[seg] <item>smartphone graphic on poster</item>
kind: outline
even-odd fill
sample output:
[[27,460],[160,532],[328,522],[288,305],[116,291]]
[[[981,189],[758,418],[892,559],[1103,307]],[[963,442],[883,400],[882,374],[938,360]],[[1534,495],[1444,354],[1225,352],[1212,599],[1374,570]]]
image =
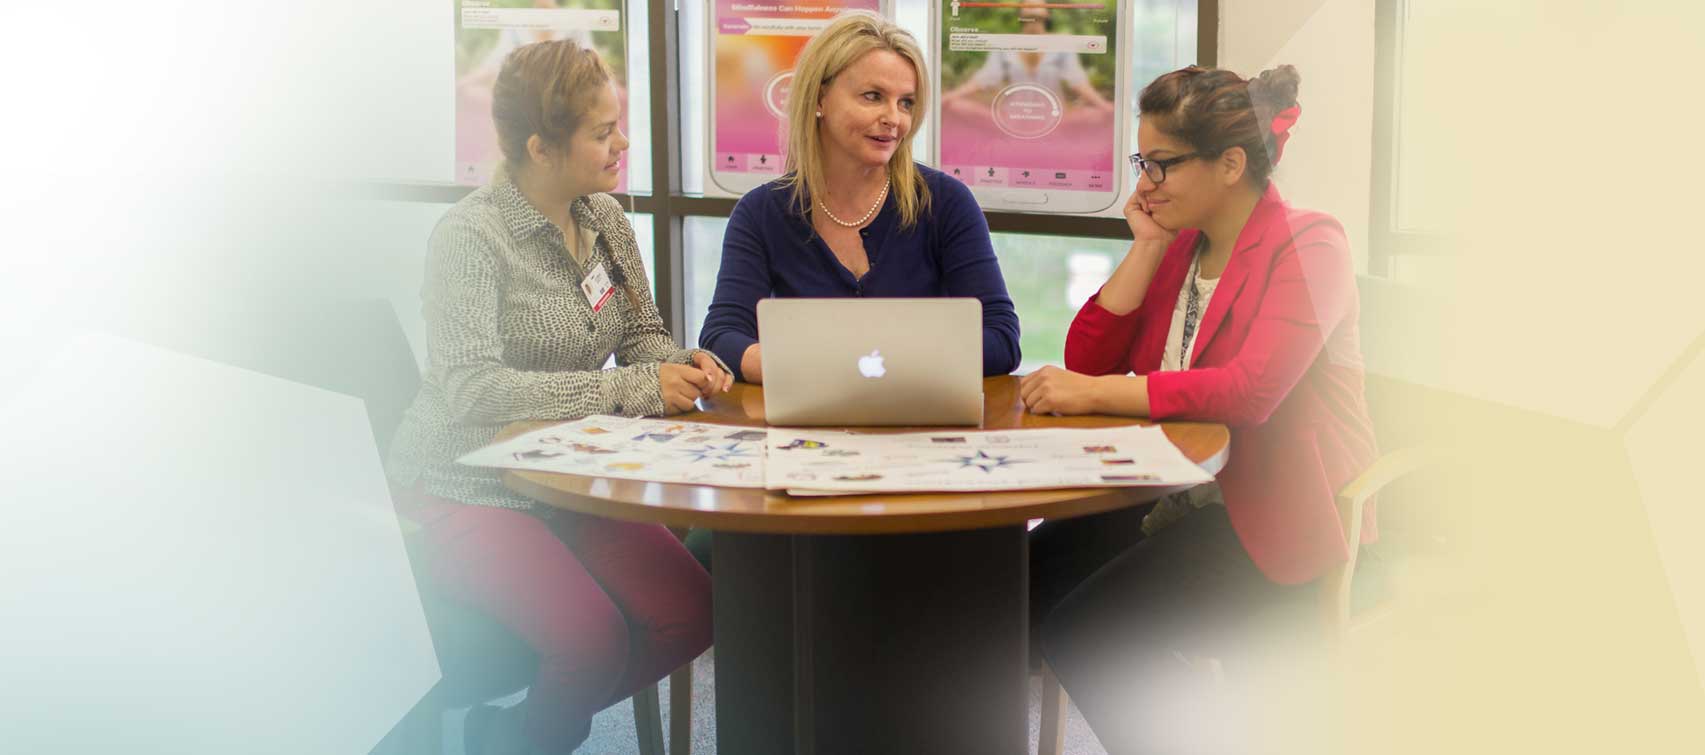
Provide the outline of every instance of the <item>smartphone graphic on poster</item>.
[[1118,202],[1122,188],[1125,133],[1122,103],[1127,101],[1122,0],[1061,1],[1045,0],[1005,0],[989,2],[938,0],[931,31],[940,46],[934,114],[936,166],[969,186],[984,209],[1079,213],[1099,212]]
[[786,104],[797,57],[813,34],[844,12],[857,10],[889,15],[889,0],[822,0],[806,5],[764,0],[713,0],[713,13],[707,25],[712,66],[708,77],[710,84],[708,172],[715,186],[738,195],[781,176],[785,159]]
[[[492,89],[505,58],[516,49],[529,43],[568,38],[597,52],[610,68],[621,107],[618,126],[624,133],[628,130],[626,34],[622,0],[456,0],[455,57],[455,181],[465,185],[481,185],[488,181],[503,158],[492,119]],[[627,164],[624,159],[620,169],[616,193],[627,191]]]

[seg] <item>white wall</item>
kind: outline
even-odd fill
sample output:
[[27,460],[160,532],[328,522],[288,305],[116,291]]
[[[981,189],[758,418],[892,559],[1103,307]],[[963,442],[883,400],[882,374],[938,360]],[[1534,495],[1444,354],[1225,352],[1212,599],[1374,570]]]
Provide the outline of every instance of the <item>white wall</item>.
[[[1705,267],[1698,240],[1699,175],[1705,174],[1705,154],[1695,146],[1705,109],[1695,91],[1704,48],[1697,43],[1705,8],[1695,3],[1568,3],[1549,0],[1411,0],[1405,51],[1402,190],[1422,205],[1424,225],[1442,235],[1445,269],[1428,293],[1450,304],[1406,330],[1391,322],[1363,331],[1364,344],[1378,339],[1405,344],[1407,364],[1395,376],[1462,394],[1603,427],[1615,426],[1705,329],[1705,298],[1698,294]],[[1273,3],[1233,0],[1229,8]]]
[[1368,253],[1374,83],[1374,4],[1372,0],[1221,0],[1218,65],[1250,77],[1281,63],[1294,64],[1302,78],[1298,99],[1303,111],[1274,179],[1287,199],[1295,205],[1329,212],[1344,224],[1360,271],[1365,271]]

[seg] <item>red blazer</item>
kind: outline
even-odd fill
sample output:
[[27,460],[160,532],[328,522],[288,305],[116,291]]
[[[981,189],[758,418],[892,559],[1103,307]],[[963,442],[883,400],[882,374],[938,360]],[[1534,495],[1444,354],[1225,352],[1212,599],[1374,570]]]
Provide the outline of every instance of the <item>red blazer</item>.
[[[1158,371],[1177,299],[1184,283],[1200,230],[1183,230],[1168,248],[1138,309],[1121,317],[1111,314],[1092,297],[1079,312],[1068,333],[1065,360],[1069,370],[1092,375],[1147,374],[1151,417],[1163,420],[1200,420],[1227,424],[1232,432],[1228,463],[1218,476],[1229,517],[1245,550],[1268,578],[1283,585],[1308,581],[1349,557],[1336,509],[1335,493],[1375,461],[1377,450],[1365,403],[1357,321],[1359,306],[1352,261],[1342,226],[1328,214],[1293,208],[1270,186],[1248,220],[1199,325],[1190,370]],[[1366,513],[1363,543],[1378,537],[1372,507]]]

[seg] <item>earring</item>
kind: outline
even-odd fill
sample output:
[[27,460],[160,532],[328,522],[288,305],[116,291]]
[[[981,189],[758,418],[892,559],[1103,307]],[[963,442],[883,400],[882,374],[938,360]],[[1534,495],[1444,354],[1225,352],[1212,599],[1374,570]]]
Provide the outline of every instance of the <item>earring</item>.
[[815,114],[816,118],[821,118],[823,115],[822,111],[818,110]]

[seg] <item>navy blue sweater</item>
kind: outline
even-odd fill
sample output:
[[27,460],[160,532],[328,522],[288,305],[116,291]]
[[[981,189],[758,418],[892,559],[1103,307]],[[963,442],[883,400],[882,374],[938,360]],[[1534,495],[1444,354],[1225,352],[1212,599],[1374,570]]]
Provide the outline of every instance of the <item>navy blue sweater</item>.
[[860,232],[871,268],[862,279],[855,278],[804,218],[791,208],[791,190],[772,182],[750,191],[737,203],[727,227],[715,293],[699,337],[699,345],[720,357],[740,379],[740,357],[757,339],[756,302],[766,297],[975,297],[982,302],[984,375],[1008,374],[1020,365],[1019,321],[993,251],[986,221],[969,188],[941,172],[919,165],[932,196],[930,207],[910,230],[901,230],[896,204],[891,195],[873,222]]

